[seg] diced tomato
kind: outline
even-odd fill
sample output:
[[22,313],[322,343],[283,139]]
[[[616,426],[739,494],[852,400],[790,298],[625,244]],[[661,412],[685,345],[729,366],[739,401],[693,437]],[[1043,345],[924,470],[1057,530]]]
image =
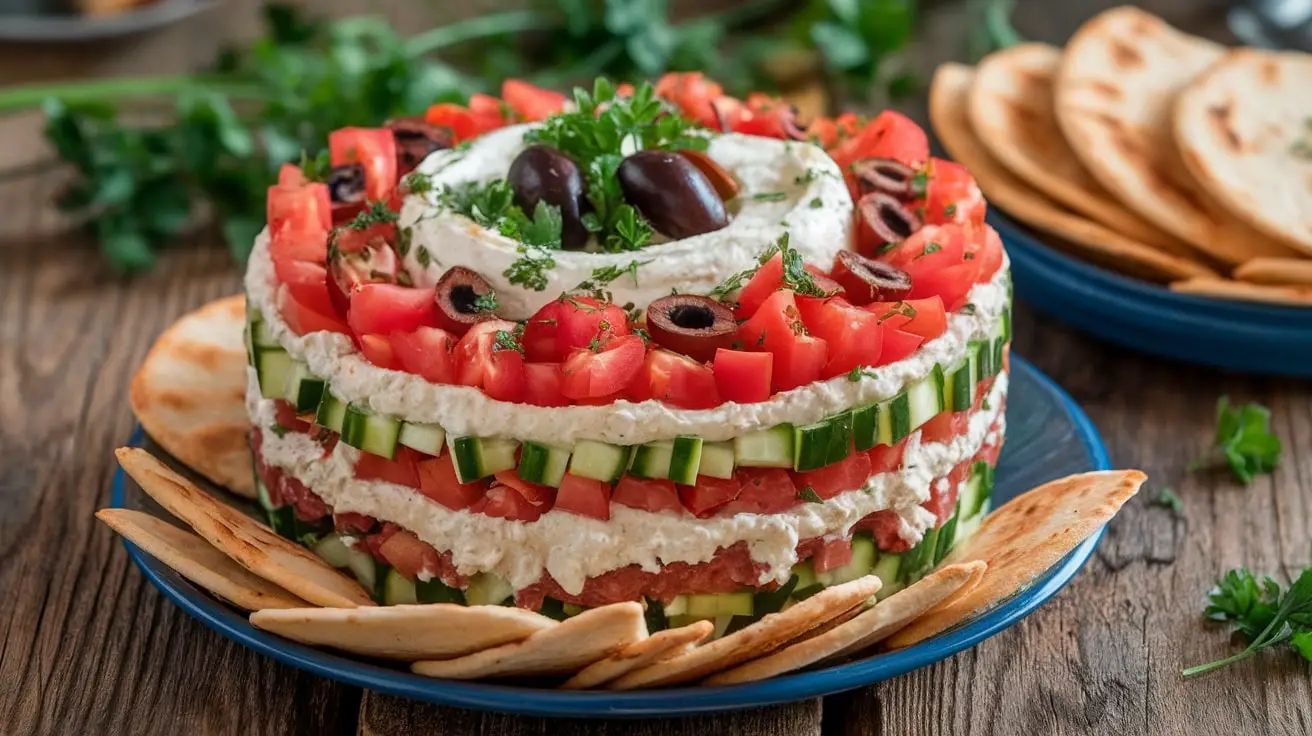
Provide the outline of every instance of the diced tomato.
[[922,336],[895,329],[884,329],[883,334],[883,346],[881,352],[881,364],[885,365],[897,362],[913,354],[925,340]]
[[276,279],[290,291],[293,298],[310,309],[325,314],[334,314],[334,309],[329,298],[326,282],[327,270],[321,265],[307,261],[273,258]]
[[768,400],[770,391],[773,357],[768,353],[760,353],[718,348],[713,363],[713,373],[719,394],[726,401],[741,403],[752,403]]
[[378,367],[393,370],[400,370],[401,366],[396,357],[389,339],[383,335],[364,334],[356,336],[361,352],[367,361]]
[[[364,540],[365,548],[370,555],[375,559],[381,562],[385,562],[380,551],[382,545],[392,536],[401,531],[400,527],[391,522],[383,522],[377,531],[367,536]],[[354,547],[359,549],[359,544]]]
[[631,334],[624,310],[614,304],[604,303],[590,297],[570,297],[558,300],[560,306],[556,314],[558,322],[556,337],[559,360],[570,355],[576,348],[592,348],[594,339],[602,346],[611,338]]
[[878,366],[882,348],[882,327],[875,315],[851,305],[839,296],[828,299],[799,299],[798,304],[804,323],[812,334],[824,340],[828,346],[828,359],[821,376],[827,378],[847,374],[855,368],[863,366],[869,367]]
[[839,144],[831,152],[831,156],[845,172],[849,170],[850,165],[860,159],[873,157],[894,159],[916,169],[929,159],[929,146],[926,134],[917,124],[902,114],[886,109],[854,135]]
[[778,139],[787,139],[792,137],[792,133],[798,131],[795,108],[779,99],[759,92],[752,92],[744,103],[747,113],[732,127],[735,132]]
[[782,256],[776,255],[760,267],[752,277],[742,288],[739,295],[736,315],[740,320],[752,317],[772,294],[781,288],[783,284]]
[[813,119],[807,130],[808,138],[815,139],[824,149],[829,150],[835,147],[843,141],[859,132],[865,126],[865,121],[855,114],[850,112],[841,114],[836,118],[831,119],[823,116]]
[[687,357],[661,349],[656,349],[648,352],[638,372],[628,386],[628,395],[634,401],[658,400],[684,409],[705,409],[717,406],[722,402],[712,369]]
[[933,481],[930,486],[930,499],[921,505],[936,516],[936,526],[941,526],[951,517],[955,509],[960,489],[960,485],[966,481],[970,472],[970,463],[966,462],[955,466],[946,478]]
[[475,121],[480,135],[487,132],[503,127],[510,122],[509,114],[513,111],[499,99],[482,93],[475,93],[470,98],[468,108]]
[[516,402],[522,400],[525,388],[524,355],[513,349],[498,349],[496,342],[496,332],[513,333],[516,324],[503,320],[490,320],[475,324],[460,340],[455,347],[455,362],[458,382],[463,385],[481,387],[489,397],[502,401]]
[[294,406],[286,401],[279,400],[275,400],[275,421],[287,431],[296,432],[307,432],[310,428],[309,423],[301,420],[297,414]]
[[877,445],[866,453],[870,461],[870,471],[868,477],[884,473],[894,472],[899,469],[902,463],[906,442],[904,440],[893,445]]
[[966,432],[969,424],[969,412],[964,411],[958,412],[944,411],[933,417],[920,428],[922,443],[946,443]]
[[287,287],[283,287],[278,290],[278,308],[281,315],[288,325],[292,332],[298,335],[304,335],[319,331],[337,332],[350,335],[349,327],[334,315],[329,315],[318,312],[304,305],[295,299]]
[[823,573],[844,566],[851,562],[853,555],[851,539],[833,539],[823,541],[811,558],[813,568],[816,573]]
[[279,168],[277,185],[281,186],[298,187],[309,183],[305,176],[301,167],[292,163],[285,163]]
[[421,327],[409,332],[393,332],[388,338],[400,369],[421,377],[433,383],[442,384],[455,384],[455,361],[453,352],[456,344],[455,338],[445,331],[435,327]]
[[541,88],[523,80],[508,79],[503,81],[501,89],[501,96],[516,113],[521,120],[533,122],[542,120],[563,110],[567,100],[566,96],[558,92]]
[[448,451],[439,457],[420,460],[416,463],[419,481],[419,490],[425,496],[448,508],[455,510],[467,508],[481,499],[488,485],[486,480],[473,481],[469,483],[461,484],[456,476],[452,456]]
[[533,503],[516,490],[506,485],[494,485],[488,489],[483,498],[470,507],[471,512],[509,520],[529,522],[538,520],[543,512],[542,508]]
[[559,332],[560,318],[563,301],[554,300],[547,303],[526,321],[521,340],[527,359],[531,361],[557,363],[564,359],[568,351],[562,350],[557,338]]
[[331,237],[332,243],[327,264],[329,297],[336,311],[344,317],[349,313],[351,300],[358,286],[374,283],[396,284],[401,268],[399,257],[391,245],[396,236],[395,225],[376,225],[363,231],[348,227],[335,230]]
[[937,296],[924,299],[910,299],[897,302],[875,302],[863,308],[877,317],[880,325],[886,329],[894,329],[920,336],[926,341],[942,335],[946,330],[947,321],[942,299]]
[[723,88],[718,84],[709,80],[700,72],[671,72],[662,76],[655,86],[656,95],[671,102],[683,112],[684,116],[715,130],[719,130],[719,120],[712,103],[724,97]]
[[926,168],[926,188],[921,206],[923,210],[923,220],[928,226],[950,223],[982,225],[987,211],[987,204],[974,178],[964,166],[955,162],[932,158]]
[[1004,257],[1004,246],[998,233],[990,225],[983,225],[983,237],[978,236],[967,239],[966,250],[967,257],[972,255],[978,264],[979,270],[976,281],[986,281],[991,279],[1003,265]]
[[822,376],[828,359],[828,346],[825,340],[808,334],[797,306],[795,296],[791,291],[782,290],[772,293],[758,311],[740,327],[740,336],[749,350],[768,351],[773,354],[772,388],[775,392],[784,391],[814,382]]
[[585,347],[574,349],[560,367],[561,380],[560,389],[565,396],[575,399],[597,398],[618,392],[630,383],[643,365],[645,348],[642,338],[636,335],[624,335],[609,340],[600,350],[595,352]]
[[525,381],[524,403],[539,406],[564,406],[569,405],[570,399],[562,393],[562,387],[563,377],[558,363],[524,363]]
[[845,492],[860,489],[872,473],[870,459],[864,452],[852,452],[848,457],[839,462],[828,465],[813,471],[792,473],[792,478],[799,494],[808,487],[812,489],[816,495],[823,499],[828,499]]
[[776,468],[740,468],[737,473],[742,482],[738,496],[722,508],[720,514],[725,515],[740,513],[769,514],[780,513],[798,504],[797,490],[787,470]]
[[[988,233],[982,228],[969,225],[948,224],[940,226],[927,226],[881,257],[906,271],[913,281],[909,298],[918,299],[939,295],[948,311],[956,311],[964,303],[971,287],[977,280],[986,258],[980,258],[982,248],[987,244]],[[986,256],[995,271],[1001,259],[991,250]],[[976,240],[968,249],[967,243]]]
[[464,106],[452,103],[438,103],[429,107],[425,114],[425,121],[435,126],[446,128],[451,131],[453,144],[457,144],[476,137],[480,133],[478,121],[471,111]]
[[876,548],[882,552],[899,553],[909,550],[912,545],[899,535],[902,524],[897,513],[891,510],[884,510],[875,513],[860,521],[854,528],[869,530],[872,534]]
[[580,515],[606,521],[610,519],[610,506],[611,488],[608,483],[566,473],[556,493],[554,509],[566,511]]
[[415,534],[405,530],[399,530],[380,545],[378,549],[379,555],[401,575],[410,580],[418,579],[421,575],[435,576],[438,571],[440,564],[438,552],[431,546],[420,540]]
[[270,230],[275,235],[284,230],[297,233],[315,233],[328,231],[331,227],[331,205],[327,185],[320,183],[314,183],[301,186],[287,186],[277,185],[269,187],[267,194],[266,215]]
[[320,265],[326,264],[327,255],[327,242],[328,234],[326,230],[297,231],[291,228],[283,228],[271,237],[269,249],[270,256],[276,263],[281,260],[305,261]]
[[356,477],[362,480],[381,480],[416,489],[420,489],[420,483],[417,464],[424,455],[404,446],[398,446],[396,454],[392,460],[367,452],[361,452],[355,468]]
[[437,309],[432,288],[418,288],[385,283],[369,283],[356,286],[350,295],[350,309],[348,315],[348,324],[357,335],[368,334],[389,335],[394,332],[411,332],[423,327],[435,327],[437,322]]
[[348,127],[332,131],[329,135],[330,162],[334,165],[360,164],[365,172],[366,198],[371,201],[385,201],[398,184],[396,144],[394,133],[388,128],[368,128]]
[[334,512],[334,528],[339,532],[344,533],[349,536],[357,536],[371,532],[378,526],[377,520],[369,516],[352,512]]
[[683,506],[691,513],[702,519],[714,514],[737,497],[741,491],[742,481],[739,477],[722,479],[699,475],[694,486],[678,486],[678,492]]
[[516,470],[502,471],[495,474],[496,481],[502,485],[509,487],[518,492],[533,504],[542,507],[544,511],[550,509],[554,501],[556,490],[550,486],[528,482],[518,477]]
[[611,500],[615,503],[652,512],[668,511],[676,513],[684,513],[677,488],[672,481],[661,479],[646,479],[627,474],[619,480],[612,493]]

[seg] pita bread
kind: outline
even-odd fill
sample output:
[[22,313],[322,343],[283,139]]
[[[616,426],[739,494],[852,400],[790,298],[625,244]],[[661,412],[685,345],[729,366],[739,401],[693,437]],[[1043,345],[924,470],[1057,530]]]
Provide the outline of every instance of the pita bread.
[[418,660],[460,657],[493,647],[523,640],[539,631],[555,627],[558,622],[534,612],[512,607],[445,604],[428,604],[340,608],[300,608],[292,610],[261,610],[251,614],[250,621],[254,626],[305,644],[328,647],[360,655],[411,662]]
[[333,607],[371,606],[374,602],[359,584],[341,574],[307,550],[279,536],[269,528],[208,495],[145,451],[137,448],[120,448],[115,452],[119,462],[128,474],[153,498],[174,516],[183,521],[216,548],[256,575],[276,584],[313,605]]
[[969,94],[968,117],[975,134],[990,154],[1029,186],[1081,216],[1157,250],[1188,257],[1197,251],[1119,204],[1080,164],[1057,126],[1054,110],[1053,86],[1061,60],[1062,50],[1044,43],[1026,43],[993,53],[980,62]]
[[767,655],[794,640],[861,606],[883,586],[877,576],[866,576],[857,580],[825,589],[783,611],[765,616],[760,620],[736,632],[675,657],[668,658],[631,672],[610,683],[608,688],[622,690],[670,685],[697,680],[755,658]]
[[308,604],[279,587],[249,572],[198,536],[144,512],[119,508],[98,510],[96,517],[139,548],[188,580],[223,600],[245,610],[298,608]]
[[1093,222],[1063,210],[1016,177],[989,155],[972,128],[959,101],[970,89],[974,73],[970,67],[949,63],[939,67],[934,76],[930,94],[930,115],[938,137],[950,154],[970,170],[990,202],[1044,232],[1067,240],[1079,256],[1118,271],[1162,282],[1188,277],[1215,275],[1213,271],[1196,261],[1170,254],[1132,240]]
[[557,625],[537,632],[520,642],[503,645],[447,661],[417,661],[410,667],[416,674],[453,679],[477,679],[497,677],[545,675],[574,673],[619,651],[634,642],[646,638],[647,633],[642,606],[634,601],[614,604],[588,610]]
[[585,689],[598,687],[638,668],[690,649],[710,635],[714,629],[713,621],[705,620],[677,628],[664,630],[629,645],[623,649],[585,668],[561,685],[561,689]]
[[248,436],[250,425],[244,402],[247,379],[247,361],[243,338],[245,326],[245,297],[238,295],[214,301],[180,318],[160,335],[131,381],[129,396],[132,409],[148,434],[167,452],[208,479],[250,499],[256,497]]
[[1197,78],[1179,96],[1174,107],[1174,134],[1184,162],[1201,187],[1232,214],[1271,239],[1306,253],[1312,253],[1312,94],[1312,55],[1293,52],[1280,53],[1253,49],[1235,49]]
[[796,670],[829,659],[833,659],[868,648],[900,628],[956,591],[987,566],[983,561],[945,567],[936,571],[828,631],[788,646],[774,653],[712,676],[704,682],[709,685],[730,685],[761,680]]
[[1254,283],[1296,286],[1312,286],[1312,259],[1256,258],[1236,268],[1233,275],[1238,280]]
[[1217,278],[1196,278],[1170,284],[1170,289],[1174,292],[1232,300],[1258,302],[1288,306],[1312,306],[1312,287],[1282,286],[1250,283]]
[[1063,134],[1085,168],[1124,205],[1208,255],[1233,265],[1261,255],[1290,255],[1290,249],[1251,231],[1206,197],[1185,172],[1172,138],[1172,108],[1176,94],[1223,54],[1222,46],[1176,31],[1157,17],[1133,7],[1124,6],[1103,12],[1085,24],[1069,42],[1057,77],[1055,113]]
[[1122,505],[1136,493],[1147,477],[1140,470],[1087,472],[1056,480],[1018,496],[986,517],[978,530],[950,553],[939,567],[981,560],[989,565],[975,589],[936,607],[886,640],[890,648],[911,646],[989,610],[1030,584],[1113,517]]

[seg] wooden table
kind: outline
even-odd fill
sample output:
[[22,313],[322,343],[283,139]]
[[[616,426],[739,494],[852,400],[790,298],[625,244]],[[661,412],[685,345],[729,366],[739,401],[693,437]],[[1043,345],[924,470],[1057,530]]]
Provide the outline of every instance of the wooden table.
[[[43,205],[58,183],[47,177],[0,183],[0,592],[0,733],[484,734],[577,733],[704,734],[1131,734],[1312,734],[1312,683],[1306,663],[1272,652],[1197,681],[1181,681],[1179,669],[1232,652],[1225,634],[1200,621],[1204,595],[1218,574],[1235,565],[1287,576],[1312,562],[1312,388],[1307,383],[1226,375],[1146,357],[1094,341],[1018,305],[1016,348],[1066,387],[1091,415],[1107,441],[1115,465],[1147,469],[1151,485],[1122,511],[1084,571],[1049,604],[1017,626],[947,661],[867,689],[830,698],[718,717],[668,721],[567,723],[508,717],[420,705],[357,690],[291,669],[220,638],[170,604],[130,565],[121,542],[91,516],[108,502],[113,450],[134,427],[125,396],[126,382],[155,335],[182,311],[238,289],[238,273],[219,246],[199,245],[167,254],[152,273],[130,281],[113,276],[77,237],[43,235],[59,225]],[[231,10],[183,25],[98,63],[86,49],[61,62],[50,49],[0,49],[0,81],[77,72],[122,72],[203,59],[219,36],[248,33],[252,3],[230,3]],[[1210,445],[1215,399],[1224,394],[1269,405],[1287,451],[1282,469],[1244,489],[1223,475],[1187,474],[1184,467]],[[1021,31],[1059,41],[1103,2],[1058,11],[1036,0],[1020,3]],[[951,54],[963,32],[960,15],[940,11],[925,20],[926,32],[943,42],[921,46],[918,64]],[[30,120],[0,122],[0,158],[21,161],[42,155]],[[1185,27],[1208,27],[1215,17],[1179,0],[1149,4]],[[1165,485],[1186,501],[1186,519],[1148,502]]]

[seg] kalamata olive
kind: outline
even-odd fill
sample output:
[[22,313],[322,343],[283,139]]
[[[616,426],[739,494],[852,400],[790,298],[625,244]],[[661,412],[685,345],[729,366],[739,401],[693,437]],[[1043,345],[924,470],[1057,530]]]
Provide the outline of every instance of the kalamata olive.
[[676,152],[657,150],[646,150],[632,154],[621,163],[617,173],[625,199],[645,217],[656,231],[672,239],[682,239],[724,228],[729,223],[724,203],[707,177],[685,157]]
[[722,200],[727,201],[733,199],[741,188],[738,181],[727,171],[705,153],[700,151],[692,150],[682,150],[678,152],[706,176]]
[[363,167],[358,164],[345,164],[332,167],[327,180],[332,210],[332,219],[335,224],[344,224],[354,218],[366,205],[366,182]]
[[707,362],[713,359],[718,348],[730,348],[737,338],[737,324],[732,311],[717,300],[705,296],[676,294],[655,300],[647,308],[647,328],[653,341],[659,346],[688,356],[700,362]]
[[902,300],[908,296],[912,288],[912,280],[907,273],[887,263],[863,256],[851,251],[838,251],[831,274],[833,280],[842,285],[846,298],[851,304],[859,306],[875,302],[886,302]]
[[786,105],[779,113],[779,119],[780,125],[786,137],[792,140],[799,141],[806,141],[808,137],[806,128],[800,124],[799,120],[800,114],[796,106],[792,105]]
[[399,258],[383,232],[384,228],[373,228],[363,231],[350,228],[337,228],[331,233],[328,253],[328,276],[327,283],[330,302],[344,318],[349,310],[350,296],[356,286],[369,283],[396,283],[401,273]]
[[891,195],[880,192],[873,192],[863,196],[858,203],[859,212],[866,223],[885,243],[900,242],[921,228],[923,221],[902,202]]
[[406,117],[387,121],[386,126],[392,130],[396,146],[397,172],[400,177],[414,170],[427,156],[436,151],[451,148],[453,141],[451,130],[427,123],[422,117]]
[[435,298],[438,315],[438,326],[456,335],[462,335],[477,323],[498,318],[495,312],[478,302],[479,298],[493,293],[493,287],[476,272],[464,267],[453,267],[444,273],[437,283],[435,289]]
[[912,168],[894,159],[882,158],[865,158],[852,163],[852,170],[857,179],[862,193],[881,192],[902,200],[913,198],[912,184],[916,172]]
[[543,144],[535,144],[522,151],[511,164],[508,175],[508,181],[514,192],[514,203],[531,216],[539,201],[559,207],[563,223],[562,248],[569,250],[581,249],[586,245],[589,234],[581,220],[586,207],[585,182],[576,164],[556,148]]

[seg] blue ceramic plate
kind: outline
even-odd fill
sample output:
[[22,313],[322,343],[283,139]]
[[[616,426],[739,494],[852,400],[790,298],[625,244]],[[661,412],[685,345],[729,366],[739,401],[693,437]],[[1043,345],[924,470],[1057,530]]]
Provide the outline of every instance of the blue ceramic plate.
[[1000,232],[1010,258],[1016,296],[1064,322],[1108,341],[1145,352],[1198,364],[1243,372],[1312,377],[1312,308],[1287,307],[1216,299],[1172,292],[1162,286],[1122,276],[1068,256],[1044,244],[1038,235],[994,210],[988,220]]
[[[1018,622],[1059,591],[1090,557],[1102,531],[1083,543],[1032,586],[984,616],[916,646],[842,665],[784,676],[757,683],[722,687],[696,687],[634,692],[572,692],[506,685],[445,681],[421,677],[405,671],[304,646],[253,628],[241,613],[221,603],[128,543],[129,553],[148,579],[179,607],[219,633],[286,664],[371,690],[448,705],[529,715],[587,717],[671,716],[748,708],[815,697],[862,686],[909,672],[968,648]],[[1069,474],[1109,467],[1107,455],[1095,428],[1068,395],[1029,363],[1013,355],[1006,442],[997,472],[994,499],[999,504],[1034,486]],[[164,514],[120,469],[115,478],[112,504]]]
[[[78,43],[123,37],[155,29],[183,20],[212,6],[212,0],[157,0],[153,3],[117,14],[101,16],[64,13],[23,14],[18,12],[0,13],[0,40],[14,42],[39,43]],[[43,5],[38,1],[27,5]]]

